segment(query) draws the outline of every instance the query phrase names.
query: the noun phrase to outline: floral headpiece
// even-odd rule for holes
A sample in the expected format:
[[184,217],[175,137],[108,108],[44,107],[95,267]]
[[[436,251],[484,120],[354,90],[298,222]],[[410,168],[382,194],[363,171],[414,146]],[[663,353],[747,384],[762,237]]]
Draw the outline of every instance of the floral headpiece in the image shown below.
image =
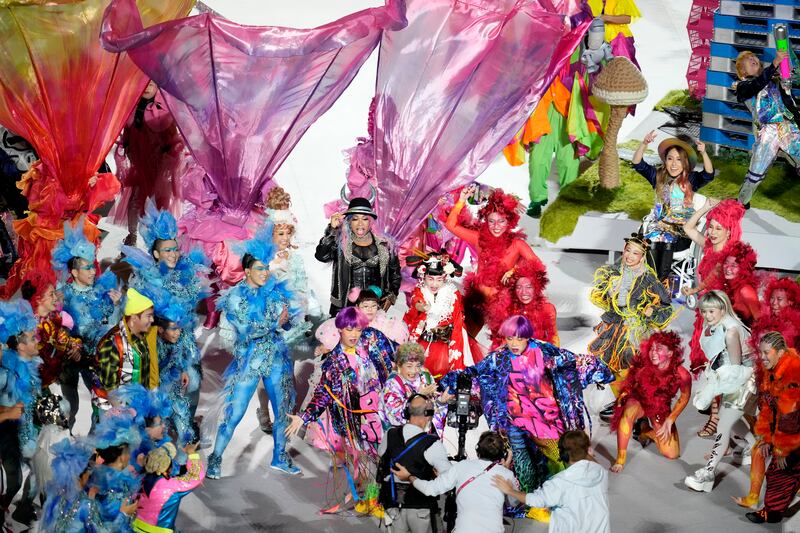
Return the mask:
[[147,250],[151,252],[156,240],[177,240],[178,232],[177,222],[172,214],[165,210],[158,210],[153,200],[148,198],[146,202],[144,215],[141,218],[139,224],[141,234]]
[[91,264],[95,259],[96,249],[95,245],[87,240],[84,234],[84,219],[82,216],[73,227],[69,222],[64,222],[64,238],[58,241],[52,252],[52,265],[55,270],[64,274],[68,274],[68,262],[74,258],[80,258]]
[[37,328],[38,322],[28,301],[20,299],[9,301],[0,301],[0,342],[5,343],[9,337],[14,336],[27,331],[33,331]]
[[426,274],[436,276],[443,275],[447,275],[451,277],[457,277],[463,275],[463,267],[450,258],[449,254],[443,250],[437,253],[425,254],[421,252],[406,258],[406,266],[415,267],[412,277],[421,278]]

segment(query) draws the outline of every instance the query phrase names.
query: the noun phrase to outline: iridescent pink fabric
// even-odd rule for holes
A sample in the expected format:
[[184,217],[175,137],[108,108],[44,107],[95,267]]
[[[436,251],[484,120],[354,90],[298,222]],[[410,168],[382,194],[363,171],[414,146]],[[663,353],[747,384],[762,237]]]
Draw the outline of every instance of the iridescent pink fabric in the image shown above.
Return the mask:
[[408,27],[404,30],[384,34],[381,44],[377,84],[374,139],[380,229],[397,243],[405,241],[434,208],[438,200],[448,191],[475,180],[488,166],[521,127],[556,74],[575,49],[591,21],[591,14],[584,2],[576,0],[407,0]]
[[[96,180],[89,180],[97,171],[147,82],[144,75],[127,56],[106,52],[98,41],[103,10],[110,0],[60,0],[56,2],[41,0],[0,0],[0,124],[28,140],[41,159],[25,177],[23,193],[29,198],[30,215],[14,223],[20,239],[20,259],[15,265],[6,285],[0,288],[0,296],[11,297],[27,271],[50,268],[50,252],[56,240],[63,238],[63,221],[74,221],[113,198],[120,188],[114,175],[101,173]],[[192,0],[139,0],[144,20],[150,24],[185,15],[193,4]],[[98,216],[84,217],[87,237],[95,240],[100,234],[95,225]]]
[[[402,28],[404,24],[402,1],[392,0],[385,7],[363,10],[326,25],[311,29],[242,26],[208,13],[146,28],[142,24],[134,0],[114,0],[106,13],[101,38],[106,48],[115,51],[127,51],[133,60],[161,89],[177,124],[196,160],[207,174],[186,193],[187,199],[202,198],[206,205],[195,210],[188,228],[192,237],[207,241],[213,234],[218,249],[226,238],[241,238],[241,229],[251,224],[253,208],[261,201],[275,173],[310,125],[330,108],[351,81],[378,43],[384,28]],[[208,254],[216,259],[228,256],[228,252],[217,249]]]

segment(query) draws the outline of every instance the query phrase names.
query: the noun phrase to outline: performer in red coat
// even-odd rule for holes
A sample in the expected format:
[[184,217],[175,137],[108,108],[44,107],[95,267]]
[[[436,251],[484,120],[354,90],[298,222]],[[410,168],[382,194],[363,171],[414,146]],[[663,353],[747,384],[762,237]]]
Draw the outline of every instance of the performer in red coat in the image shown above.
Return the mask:
[[451,259],[447,253],[441,252],[425,257],[415,256],[407,258],[406,264],[416,267],[412,275],[420,281],[412,294],[410,306],[404,317],[409,329],[409,341],[419,343],[426,351],[426,366],[434,377],[440,377],[452,370],[461,370],[473,364],[464,324],[464,311],[462,295],[451,278],[462,274],[463,268]]

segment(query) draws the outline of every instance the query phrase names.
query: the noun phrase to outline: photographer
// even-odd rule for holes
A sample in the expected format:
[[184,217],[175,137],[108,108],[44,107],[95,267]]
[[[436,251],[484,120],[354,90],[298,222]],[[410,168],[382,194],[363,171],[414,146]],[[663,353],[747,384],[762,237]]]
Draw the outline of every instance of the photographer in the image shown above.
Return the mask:
[[567,431],[559,440],[558,446],[562,461],[568,465],[567,469],[557,474],[544,483],[542,487],[532,493],[526,494],[517,490],[506,477],[498,475],[493,476],[494,486],[510,497],[525,501],[527,505],[536,508],[543,507],[551,509],[549,533],[610,533],[608,498],[608,473],[604,468],[597,464],[589,453],[590,441],[584,430]]
[[379,448],[381,459],[379,470],[379,479],[381,483],[380,500],[386,510],[385,519],[388,530],[393,533],[426,533],[434,531],[438,512],[437,498],[423,494],[407,482],[398,480],[391,472],[391,466],[396,463],[401,464],[417,478],[425,480],[434,479],[434,469],[440,474],[449,470],[451,466],[442,442],[435,435],[426,432],[430,425],[434,412],[433,404],[426,395],[414,393],[407,400],[403,416],[408,421],[405,425],[393,427],[388,430]]
[[504,533],[503,512],[505,496],[492,482],[492,475],[506,479],[511,483],[516,483],[513,474],[508,468],[511,460],[511,454],[502,436],[495,432],[484,432],[479,439],[476,449],[478,459],[466,460],[456,463],[446,472],[442,473],[434,480],[424,480],[412,474],[401,464],[396,464],[393,469],[396,478],[411,481],[415,489],[428,496],[437,496],[456,489],[457,518],[454,533]]

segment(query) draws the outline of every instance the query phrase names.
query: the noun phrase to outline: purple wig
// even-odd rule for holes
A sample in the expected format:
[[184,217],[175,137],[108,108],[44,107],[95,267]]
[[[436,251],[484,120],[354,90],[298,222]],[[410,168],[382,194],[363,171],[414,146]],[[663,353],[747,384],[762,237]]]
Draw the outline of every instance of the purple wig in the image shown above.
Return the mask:
[[364,329],[369,325],[370,321],[368,317],[361,310],[356,307],[345,307],[338,312],[335,319],[335,325],[337,329],[353,328]]
[[499,330],[500,337],[512,337],[525,338],[529,339],[534,337],[534,329],[529,320],[525,316],[519,315],[513,315],[505,320],[502,324]]

